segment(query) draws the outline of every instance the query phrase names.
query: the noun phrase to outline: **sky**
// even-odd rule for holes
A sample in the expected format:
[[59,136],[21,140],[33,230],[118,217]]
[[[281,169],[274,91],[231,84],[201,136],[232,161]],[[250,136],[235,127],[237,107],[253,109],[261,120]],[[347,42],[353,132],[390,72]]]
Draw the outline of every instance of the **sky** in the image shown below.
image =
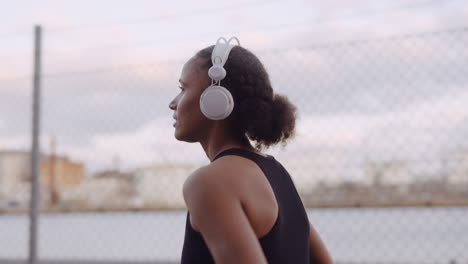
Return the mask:
[[414,173],[434,174],[442,169],[440,161],[459,149],[468,148],[468,143],[464,136],[468,133],[468,80],[466,47],[468,43],[468,2],[460,0],[420,0],[290,1],[242,1],[222,3],[218,1],[83,1],[9,1],[0,11],[0,149],[24,149],[29,148],[33,25],[41,25],[43,30],[43,85],[42,148],[44,152],[50,151],[49,140],[53,135],[56,139],[58,152],[85,163],[90,173],[116,166],[129,170],[155,163],[208,163],[200,145],[178,142],[173,138],[172,113],[167,106],[178,91],[177,82],[183,63],[198,50],[214,43],[219,36],[238,36],[242,45],[257,54],[269,71],[275,91],[285,94],[298,106],[299,114],[297,137],[287,146],[268,150],[291,168],[296,168],[297,179],[312,180],[309,171],[316,170],[322,179],[344,180],[364,177],[362,167],[369,161],[409,160]]

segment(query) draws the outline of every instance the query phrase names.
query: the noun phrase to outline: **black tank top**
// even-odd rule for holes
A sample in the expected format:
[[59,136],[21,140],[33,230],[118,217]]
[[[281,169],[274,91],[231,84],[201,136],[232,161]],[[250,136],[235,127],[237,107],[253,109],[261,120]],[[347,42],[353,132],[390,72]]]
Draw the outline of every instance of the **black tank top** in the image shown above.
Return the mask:
[[[289,174],[282,165],[271,156],[266,157],[247,150],[235,148],[231,148],[223,151],[216,156],[214,160],[227,155],[235,155],[244,157],[255,162],[263,172],[267,178],[274,192],[278,205],[279,210],[277,219],[273,227],[266,235],[259,239],[260,244],[267,259],[268,263],[273,264],[279,263],[284,264],[304,264],[309,263],[309,223],[307,215],[301,200]],[[187,213],[186,225],[184,243],[182,253],[181,264],[204,264],[215,263],[211,254],[200,232],[193,229],[190,223],[190,215]]]

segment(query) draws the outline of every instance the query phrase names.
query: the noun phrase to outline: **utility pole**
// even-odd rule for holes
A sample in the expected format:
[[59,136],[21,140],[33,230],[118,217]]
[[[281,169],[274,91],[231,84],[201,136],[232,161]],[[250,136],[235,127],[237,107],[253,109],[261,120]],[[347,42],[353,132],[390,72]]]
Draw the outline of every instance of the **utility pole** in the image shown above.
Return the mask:
[[54,136],[52,136],[50,144],[51,151],[50,156],[49,164],[50,182],[50,198],[51,206],[55,206],[57,204],[58,200],[58,196],[56,180],[56,141]]
[[34,29],[34,68],[33,85],[32,126],[31,166],[31,185],[30,208],[29,254],[28,264],[37,264],[37,240],[38,212],[38,208],[40,199],[39,186],[39,174],[40,152],[39,137],[40,139],[40,109],[41,59],[41,26],[36,25]]

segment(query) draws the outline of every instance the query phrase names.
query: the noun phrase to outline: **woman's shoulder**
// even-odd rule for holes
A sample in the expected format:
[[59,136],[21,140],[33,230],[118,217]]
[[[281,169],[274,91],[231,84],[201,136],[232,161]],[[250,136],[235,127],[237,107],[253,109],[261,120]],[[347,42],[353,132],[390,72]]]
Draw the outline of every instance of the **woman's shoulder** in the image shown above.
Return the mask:
[[219,195],[221,191],[225,195],[232,193],[241,188],[239,185],[245,183],[247,179],[241,179],[249,176],[249,170],[255,169],[256,164],[251,161],[238,156],[224,156],[209,164],[201,167],[192,172],[185,181],[183,188],[184,197],[197,192],[203,192],[207,195],[214,194],[212,195]]
[[184,196],[190,192],[197,190],[206,189],[204,188],[214,187],[218,182],[215,171],[211,168],[210,164],[199,168],[192,172],[187,178],[184,183],[183,190]]

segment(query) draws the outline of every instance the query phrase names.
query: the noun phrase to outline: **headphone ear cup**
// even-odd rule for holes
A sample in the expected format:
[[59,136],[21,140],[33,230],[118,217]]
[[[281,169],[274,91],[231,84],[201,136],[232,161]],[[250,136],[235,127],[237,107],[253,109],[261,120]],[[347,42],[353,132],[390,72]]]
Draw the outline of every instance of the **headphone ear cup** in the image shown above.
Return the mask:
[[227,118],[232,112],[234,107],[234,103],[233,98],[230,92],[225,88],[221,86],[210,86],[203,92],[200,98],[200,107],[201,111],[208,119],[215,120],[221,120]]

